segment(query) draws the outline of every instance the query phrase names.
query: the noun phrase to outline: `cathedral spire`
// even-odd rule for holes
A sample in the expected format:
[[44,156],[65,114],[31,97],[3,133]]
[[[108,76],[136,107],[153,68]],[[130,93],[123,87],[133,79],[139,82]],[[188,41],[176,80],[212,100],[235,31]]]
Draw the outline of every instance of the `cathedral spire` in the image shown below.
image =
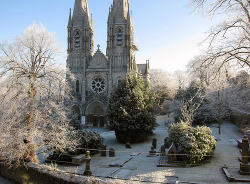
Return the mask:
[[92,27],[90,14],[89,15],[88,0],[75,0],[73,15],[72,21],[75,22],[82,22],[83,20],[84,26],[88,26]]
[[116,18],[116,19],[120,19],[120,21],[125,20],[123,19],[127,20],[127,16],[129,11],[129,1],[127,0],[113,0],[113,5],[111,7],[110,15]]

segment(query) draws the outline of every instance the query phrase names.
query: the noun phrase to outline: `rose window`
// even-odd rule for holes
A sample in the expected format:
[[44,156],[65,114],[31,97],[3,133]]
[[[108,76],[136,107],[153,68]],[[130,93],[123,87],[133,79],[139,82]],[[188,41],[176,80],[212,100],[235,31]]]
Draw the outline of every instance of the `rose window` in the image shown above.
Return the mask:
[[93,80],[92,83],[92,90],[96,92],[100,92],[99,93],[103,91],[105,88],[105,83],[103,79],[101,78],[97,78]]

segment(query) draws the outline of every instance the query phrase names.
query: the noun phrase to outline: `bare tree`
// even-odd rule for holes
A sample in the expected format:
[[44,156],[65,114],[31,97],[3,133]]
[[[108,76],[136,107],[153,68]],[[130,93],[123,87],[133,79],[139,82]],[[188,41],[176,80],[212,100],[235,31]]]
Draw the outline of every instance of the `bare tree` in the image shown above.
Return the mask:
[[55,34],[48,32],[42,24],[38,25],[34,23],[24,31],[22,35],[14,39],[13,43],[10,44],[6,42],[1,43],[0,48],[0,114],[0,154],[4,159],[10,163],[15,160],[17,164],[22,160],[27,161],[38,162],[37,155],[49,151],[62,151],[66,149],[74,148],[77,143],[73,138],[74,134],[72,127],[69,124],[67,119],[66,108],[63,104],[65,98],[67,98],[65,91],[66,91],[65,76],[60,68],[56,63],[56,59],[61,53],[59,48],[55,39]]
[[219,71],[223,65],[227,63],[233,64],[237,64],[241,67],[250,68],[250,58],[249,60],[250,52],[250,4],[249,0],[191,0],[191,4],[196,10],[200,10],[207,13],[212,16],[221,13],[225,13],[228,19],[210,30],[207,39],[209,43],[209,47],[206,54],[206,58],[203,58],[202,63],[205,66],[211,65],[215,63],[219,60],[223,60],[218,68]]

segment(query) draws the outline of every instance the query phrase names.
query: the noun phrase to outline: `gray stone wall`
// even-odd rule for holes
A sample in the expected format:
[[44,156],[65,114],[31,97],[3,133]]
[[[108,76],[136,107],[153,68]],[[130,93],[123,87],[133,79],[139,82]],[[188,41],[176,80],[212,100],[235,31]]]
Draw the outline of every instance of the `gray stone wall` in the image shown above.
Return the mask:
[[30,163],[29,162],[26,166],[22,166],[16,169],[10,169],[2,165],[0,165],[0,176],[1,176],[9,180],[13,183],[18,184],[28,183],[43,184],[90,184],[94,183],[99,184],[105,184],[107,183],[99,179],[86,177],[67,173],[46,166]]

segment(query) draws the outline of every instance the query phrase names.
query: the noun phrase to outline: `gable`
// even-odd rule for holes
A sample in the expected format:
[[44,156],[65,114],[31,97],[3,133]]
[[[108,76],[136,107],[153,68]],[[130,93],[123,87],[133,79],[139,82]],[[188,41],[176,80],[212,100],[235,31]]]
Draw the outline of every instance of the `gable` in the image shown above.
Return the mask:
[[108,60],[106,56],[99,50],[97,50],[93,57],[90,61],[88,67],[88,68],[92,69],[107,68],[108,68]]

